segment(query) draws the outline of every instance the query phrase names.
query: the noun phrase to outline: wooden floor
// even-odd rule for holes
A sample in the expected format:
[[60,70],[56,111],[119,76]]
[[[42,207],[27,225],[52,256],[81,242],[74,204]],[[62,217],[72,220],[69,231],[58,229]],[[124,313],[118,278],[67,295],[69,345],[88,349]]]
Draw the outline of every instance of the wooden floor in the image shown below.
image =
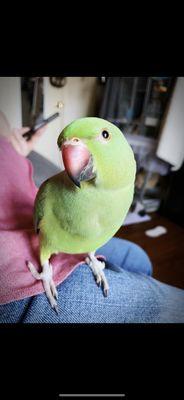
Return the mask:
[[[133,242],[141,246],[148,254],[153,264],[153,277],[161,281],[180,288],[184,288],[184,229],[164,217],[151,213],[150,215],[152,219],[149,221],[137,224],[121,227],[116,236]],[[163,226],[167,229],[167,233],[157,238],[151,238],[145,235],[145,231],[159,225]]]

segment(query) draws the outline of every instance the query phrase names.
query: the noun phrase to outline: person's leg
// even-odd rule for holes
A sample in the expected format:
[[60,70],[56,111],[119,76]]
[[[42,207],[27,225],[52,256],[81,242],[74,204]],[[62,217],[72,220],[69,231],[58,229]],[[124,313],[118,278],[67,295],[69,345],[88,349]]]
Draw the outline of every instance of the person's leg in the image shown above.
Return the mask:
[[[104,255],[109,263],[117,266],[129,271],[146,274],[147,275],[152,275],[152,265],[150,260],[148,256],[144,250],[139,246],[129,241],[120,239],[120,238],[113,237],[112,239],[107,242],[104,246],[97,250],[96,254],[100,255]],[[108,262],[106,267],[108,268]]]
[[[58,300],[59,316],[52,310],[45,294],[38,295],[31,298],[0,306],[0,322],[44,323],[180,323],[184,322],[184,290],[178,289],[162,283],[143,273],[137,273],[128,271],[123,268],[121,274],[107,269],[106,274],[110,287],[108,298],[104,297],[101,289],[97,287],[93,276],[87,265],[83,264],[76,269],[64,282],[57,286],[59,298]],[[133,244],[134,250],[134,261],[136,257],[136,249]],[[102,253],[107,256],[107,251],[109,247],[107,246],[106,251]],[[128,243],[129,247],[132,244]]]

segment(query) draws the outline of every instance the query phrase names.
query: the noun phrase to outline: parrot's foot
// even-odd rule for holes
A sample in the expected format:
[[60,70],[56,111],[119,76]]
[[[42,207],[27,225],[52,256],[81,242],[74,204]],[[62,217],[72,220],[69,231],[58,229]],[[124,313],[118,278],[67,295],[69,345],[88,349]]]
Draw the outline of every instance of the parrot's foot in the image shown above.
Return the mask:
[[85,260],[85,261],[90,267],[94,275],[96,282],[98,286],[103,286],[103,292],[105,297],[107,297],[109,290],[109,286],[103,270],[105,267],[105,263],[98,260],[94,255],[94,253],[90,253],[86,259]]
[[55,286],[54,282],[52,278],[52,266],[49,262],[45,262],[42,266],[42,272],[40,273],[39,274],[35,267],[32,263],[28,261],[27,264],[28,267],[34,278],[38,280],[42,280],[43,286],[45,290],[46,295],[51,305],[51,306],[56,312],[58,314],[57,302],[58,296],[57,290]]

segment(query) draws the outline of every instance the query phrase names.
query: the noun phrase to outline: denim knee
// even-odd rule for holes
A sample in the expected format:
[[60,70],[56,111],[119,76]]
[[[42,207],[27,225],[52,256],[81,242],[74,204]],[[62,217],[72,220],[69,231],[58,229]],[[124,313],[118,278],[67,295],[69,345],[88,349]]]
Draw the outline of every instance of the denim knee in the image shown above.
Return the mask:
[[125,258],[124,258],[122,267],[125,269],[133,272],[147,274],[145,275],[151,276],[153,271],[152,264],[150,259],[146,252],[139,246],[137,244],[129,242],[129,244]]

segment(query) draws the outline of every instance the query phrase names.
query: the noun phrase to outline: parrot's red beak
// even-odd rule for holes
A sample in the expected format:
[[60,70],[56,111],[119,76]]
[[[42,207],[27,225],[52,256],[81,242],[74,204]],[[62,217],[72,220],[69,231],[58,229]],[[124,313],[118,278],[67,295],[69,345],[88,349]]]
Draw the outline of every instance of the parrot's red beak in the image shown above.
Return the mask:
[[80,139],[76,138],[71,138],[73,139],[64,141],[61,148],[62,152],[63,161],[65,169],[69,177],[74,183],[76,186],[80,187],[80,182],[82,181],[89,180],[95,177],[93,170],[93,163],[92,156],[88,149]]

